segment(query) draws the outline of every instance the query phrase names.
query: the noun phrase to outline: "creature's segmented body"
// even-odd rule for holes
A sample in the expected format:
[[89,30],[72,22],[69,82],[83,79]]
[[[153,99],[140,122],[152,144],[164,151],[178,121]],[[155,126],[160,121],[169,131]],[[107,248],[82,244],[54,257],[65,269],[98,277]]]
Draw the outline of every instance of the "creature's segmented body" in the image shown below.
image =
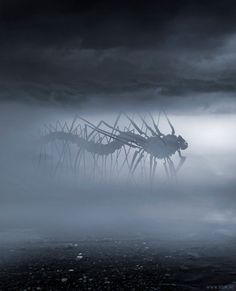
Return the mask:
[[57,132],[52,132],[48,134],[43,137],[43,142],[48,143],[46,142],[51,142],[55,140],[59,140],[71,142],[69,143],[76,145],[80,148],[87,151],[88,152],[100,155],[106,155],[113,154],[115,151],[120,149],[123,145],[122,141],[114,140],[105,144],[101,143],[97,143],[91,140],[91,141],[87,140],[84,138],[70,132],[56,131]]
[[[85,122],[85,126],[91,128],[95,134],[101,135],[107,139],[106,143],[101,142],[102,138],[96,140],[85,135],[79,135],[70,131],[66,132],[62,130],[57,130],[50,132],[43,137],[43,141],[46,143],[58,140],[65,141],[78,146],[79,149],[100,156],[106,156],[111,155],[120,150],[126,146],[131,147],[136,149],[129,167],[131,173],[133,174],[145,154],[150,156],[150,175],[153,176],[156,168],[156,159],[164,159],[164,165],[167,175],[175,176],[176,173],[184,163],[185,159],[181,154],[181,150],[187,149],[188,145],[184,139],[180,136],[176,136],[174,128],[166,114],[165,115],[172,131],[171,134],[166,135],[160,132],[160,131],[152,116],[150,114],[153,125],[152,127],[141,117],[144,126],[146,127],[146,131],[143,131],[131,118],[127,117],[134,129],[132,131],[128,128],[122,131],[116,126],[121,115],[119,115],[113,127],[102,120],[97,127],[90,122],[80,117],[78,118]],[[178,152],[180,159],[179,165],[175,168],[175,167],[170,157]],[[102,123],[111,130],[107,131],[99,127]],[[149,131],[151,132],[151,137],[146,133]]]

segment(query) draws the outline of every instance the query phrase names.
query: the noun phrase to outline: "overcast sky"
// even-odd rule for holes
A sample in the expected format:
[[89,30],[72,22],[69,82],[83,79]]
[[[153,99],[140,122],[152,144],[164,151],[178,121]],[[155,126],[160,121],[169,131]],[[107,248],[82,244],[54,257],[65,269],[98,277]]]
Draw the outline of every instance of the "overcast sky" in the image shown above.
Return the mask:
[[21,102],[70,105],[83,104],[87,102],[105,104],[140,104],[157,101],[162,103],[200,106],[207,108],[225,100],[230,104],[226,110],[232,110],[236,85],[236,3],[232,0],[184,0],[172,1],[168,0],[154,1],[86,1],[82,4],[75,0],[34,0],[0,0],[0,99],[5,100],[17,100]]

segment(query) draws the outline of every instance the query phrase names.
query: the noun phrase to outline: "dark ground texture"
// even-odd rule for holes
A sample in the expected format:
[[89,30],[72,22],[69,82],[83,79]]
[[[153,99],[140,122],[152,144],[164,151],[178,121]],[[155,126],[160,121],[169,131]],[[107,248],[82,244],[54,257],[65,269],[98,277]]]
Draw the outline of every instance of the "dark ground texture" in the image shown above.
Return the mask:
[[140,238],[132,240],[106,238],[97,240],[88,239],[74,242],[53,242],[46,241],[38,243],[21,244],[17,246],[6,245],[1,247],[0,264],[0,290],[163,290],[236,290],[236,251],[234,247],[235,240],[231,239],[223,242],[200,243],[196,241],[186,242],[176,242],[172,245],[164,241],[150,240],[146,241]]

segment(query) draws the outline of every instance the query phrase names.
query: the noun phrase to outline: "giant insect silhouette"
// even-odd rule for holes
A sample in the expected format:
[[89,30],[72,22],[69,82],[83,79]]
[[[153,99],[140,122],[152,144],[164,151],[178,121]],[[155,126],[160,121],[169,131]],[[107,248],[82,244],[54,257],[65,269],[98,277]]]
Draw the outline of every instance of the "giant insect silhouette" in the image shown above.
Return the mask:
[[[117,166],[121,157],[122,148],[124,152],[122,163],[122,167],[127,163],[129,173],[133,176],[137,168],[142,164],[142,168],[149,155],[149,179],[153,180],[155,176],[157,164],[157,160],[163,160],[164,169],[167,177],[171,179],[176,179],[177,172],[181,169],[186,158],[182,155],[181,151],[186,149],[188,146],[187,142],[179,135],[177,136],[173,125],[164,111],[162,111],[171,129],[171,134],[166,134],[162,133],[159,128],[159,121],[161,113],[159,113],[158,122],[155,122],[153,116],[149,113],[150,124],[145,118],[140,115],[139,117],[142,123],[141,128],[132,118],[125,114],[124,115],[130,124],[122,130],[118,127],[118,123],[121,117],[121,112],[117,117],[113,126],[102,120],[96,125],[81,117],[77,116],[73,121],[70,127],[66,124],[63,126],[58,122],[56,127],[48,126],[48,132],[45,133],[42,139],[45,144],[58,140],[63,142],[63,149],[60,157],[64,155],[69,143],[76,146],[79,149],[74,159],[74,170],[81,161],[81,156],[85,167],[85,152],[89,153],[93,156],[94,163],[93,172],[98,164],[98,158],[102,157],[102,173],[107,166],[107,158],[109,155],[111,160],[110,171],[113,167],[113,155],[117,155],[114,162]],[[172,156],[177,152],[180,159],[177,166],[173,165]],[[76,120],[83,121],[83,128],[81,123],[75,127]],[[133,149],[133,154],[129,151]]]

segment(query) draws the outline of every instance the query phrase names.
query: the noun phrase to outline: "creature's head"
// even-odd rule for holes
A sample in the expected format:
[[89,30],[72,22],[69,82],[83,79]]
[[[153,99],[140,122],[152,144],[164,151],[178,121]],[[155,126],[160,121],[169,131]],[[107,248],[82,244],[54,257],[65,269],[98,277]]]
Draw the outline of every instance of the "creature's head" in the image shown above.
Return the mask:
[[177,138],[180,149],[184,150],[188,148],[188,143],[182,138],[183,137],[179,135]]

